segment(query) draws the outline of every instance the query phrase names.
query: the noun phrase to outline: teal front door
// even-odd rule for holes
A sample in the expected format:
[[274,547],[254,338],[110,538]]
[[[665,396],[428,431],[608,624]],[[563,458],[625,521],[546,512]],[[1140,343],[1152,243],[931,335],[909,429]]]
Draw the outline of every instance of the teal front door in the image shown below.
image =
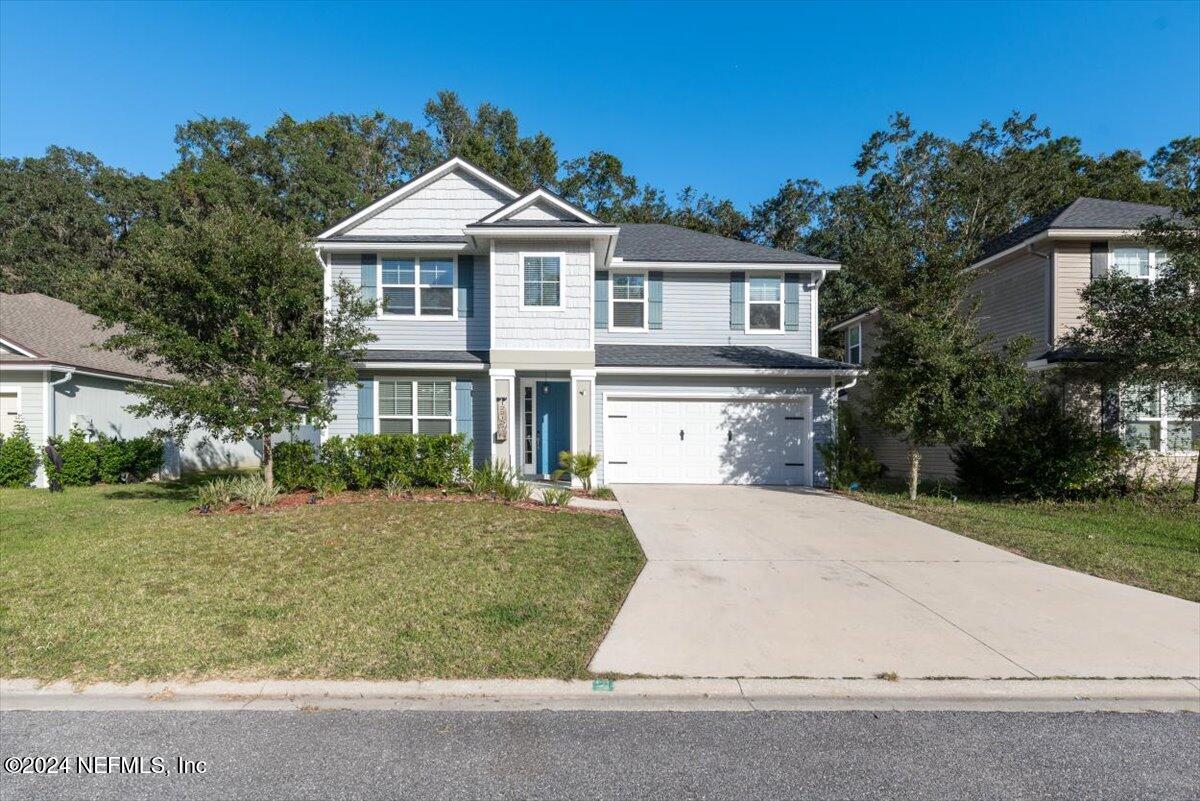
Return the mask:
[[569,433],[570,413],[569,382],[537,382],[535,386],[537,417],[538,445],[537,473],[548,474],[558,469],[558,453],[570,449],[570,437]]

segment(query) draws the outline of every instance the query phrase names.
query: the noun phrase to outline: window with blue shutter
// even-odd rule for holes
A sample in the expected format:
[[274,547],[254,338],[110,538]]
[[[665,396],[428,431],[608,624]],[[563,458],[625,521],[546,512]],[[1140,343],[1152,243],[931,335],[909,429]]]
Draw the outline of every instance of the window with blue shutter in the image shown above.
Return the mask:
[[376,254],[370,253],[360,255],[360,292],[363,300],[373,303],[377,301],[377,283]]
[[784,327],[786,331],[799,331],[800,273],[786,273],[784,277]]
[[595,272],[594,287],[594,307],[595,329],[606,330],[608,325],[609,281],[609,271],[599,270]]
[[745,292],[746,272],[730,272],[730,330],[745,330]]
[[461,379],[455,381],[456,405],[455,413],[456,425],[456,432],[465,436],[467,442],[471,442],[473,438],[473,385],[470,379]]
[[652,330],[662,330],[663,271],[652,271],[648,273],[649,282],[648,305],[648,327]]
[[370,379],[359,381],[358,388],[358,409],[357,413],[358,433],[363,434],[374,434],[374,382]]
[[474,296],[475,292],[474,279],[474,255],[459,255],[458,260],[458,312],[460,318],[468,318],[474,316]]

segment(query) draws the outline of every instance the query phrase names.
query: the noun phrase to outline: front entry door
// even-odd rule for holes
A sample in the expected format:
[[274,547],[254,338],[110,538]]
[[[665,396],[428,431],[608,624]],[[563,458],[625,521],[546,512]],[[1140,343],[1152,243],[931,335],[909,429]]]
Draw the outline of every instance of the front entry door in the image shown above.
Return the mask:
[[538,427],[538,449],[537,472],[543,474],[549,474],[558,469],[558,452],[570,449],[570,399],[568,382],[538,381],[535,386]]

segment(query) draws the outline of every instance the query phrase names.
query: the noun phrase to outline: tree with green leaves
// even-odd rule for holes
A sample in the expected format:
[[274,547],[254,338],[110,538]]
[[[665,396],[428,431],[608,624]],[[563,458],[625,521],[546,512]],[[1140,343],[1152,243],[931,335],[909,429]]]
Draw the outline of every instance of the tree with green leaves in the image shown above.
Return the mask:
[[[1082,323],[1069,335],[1068,342],[1089,358],[1075,368],[1101,386],[1138,388],[1150,394],[1165,393],[1189,435],[1200,420],[1200,193],[1191,191],[1172,217],[1152,219],[1138,238],[1148,249],[1159,253],[1155,278],[1149,281],[1119,273],[1094,278],[1082,292],[1083,304]],[[1195,472],[1192,501],[1200,504],[1200,461]],[[1195,181],[1195,161],[1191,181]]]
[[332,403],[340,388],[357,380],[353,362],[360,359],[364,346],[375,339],[364,323],[375,312],[346,280],[335,283],[326,314],[322,266],[299,226],[283,224],[258,211],[217,207],[204,216],[188,213],[179,221],[138,227],[131,235],[127,254],[97,300],[96,309],[107,326],[120,325],[105,344],[138,360],[157,365],[173,376],[169,381],[136,385],[141,400],[129,408],[140,417],[160,417],[171,421],[162,434],[176,439],[201,426],[226,440],[261,439],[263,474],[268,485],[273,484],[272,442],[277,432],[304,424],[320,426],[332,419]]

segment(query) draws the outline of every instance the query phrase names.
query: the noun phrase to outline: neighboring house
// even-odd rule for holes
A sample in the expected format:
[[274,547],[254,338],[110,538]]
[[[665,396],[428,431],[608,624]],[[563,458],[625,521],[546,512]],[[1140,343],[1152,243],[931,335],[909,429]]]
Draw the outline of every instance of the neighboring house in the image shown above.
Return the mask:
[[[993,336],[997,348],[1016,336],[1029,335],[1035,341],[1026,366],[1046,380],[1061,384],[1068,377],[1064,370],[1072,361],[1072,351],[1062,345],[1066,337],[1081,321],[1083,288],[1094,278],[1117,270],[1140,280],[1153,281],[1164,254],[1150,250],[1137,242],[1140,228],[1149,218],[1172,215],[1169,207],[1081,197],[1069,205],[1031,221],[985,244],[971,269],[978,272],[970,290],[979,299],[978,322],[980,330]],[[1162,462],[1194,463],[1200,424],[1179,418],[1176,401],[1159,392],[1151,404],[1127,403],[1121,414],[1126,442],[1158,453]],[[876,344],[878,309],[866,309],[837,322],[830,330],[842,336],[848,361],[868,367]],[[895,438],[867,428],[863,441],[894,475],[907,471],[907,446]],[[930,479],[954,479],[954,467],[948,447],[923,449],[922,475]],[[1101,414],[1099,394],[1089,399],[1097,416]]]
[[491,460],[543,477],[557,469],[560,450],[601,454],[597,479],[603,482],[822,484],[825,475],[814,445],[828,438],[837,386],[856,371],[849,365],[817,357],[818,286],[837,263],[665,225],[608,225],[543,188],[522,194],[462,159],[451,159],[321,234],[314,245],[325,266],[326,296],[335,280],[350,280],[378,309],[369,327],[379,336],[360,365],[359,387],[342,392],[324,436],[396,432],[459,432],[471,439],[476,464]]
[[[99,347],[107,335],[97,328],[99,319],[64,301],[36,293],[0,295],[0,432],[9,435],[18,417],[25,423],[31,440],[40,453],[51,436],[66,436],[74,425],[90,433],[123,438],[142,436],[165,423],[153,418],[138,418],[124,408],[140,399],[128,390],[132,384],[166,379],[167,374],[154,367]],[[253,442],[226,443],[199,429],[191,433],[181,445],[167,444],[163,473],[167,477],[194,470],[257,466],[261,445]],[[45,470],[39,470],[37,484],[45,486]]]

